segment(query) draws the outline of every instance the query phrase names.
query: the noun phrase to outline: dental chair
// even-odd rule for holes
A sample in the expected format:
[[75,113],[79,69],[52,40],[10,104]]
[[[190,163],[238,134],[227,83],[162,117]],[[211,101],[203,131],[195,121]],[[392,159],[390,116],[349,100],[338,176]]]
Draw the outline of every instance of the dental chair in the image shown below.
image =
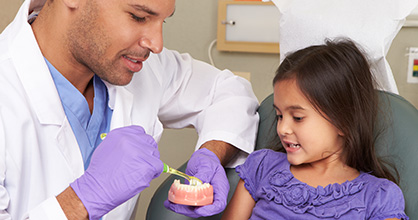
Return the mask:
[[[401,96],[386,92],[379,91],[380,104],[379,123],[379,127],[386,127],[378,138],[376,148],[379,155],[388,156],[398,169],[400,176],[400,186],[404,194],[406,206],[406,213],[410,219],[418,219],[418,110]],[[278,140],[276,130],[275,113],[273,107],[273,95],[269,95],[261,104],[258,110],[260,118],[258,134],[255,149],[260,149],[270,147],[274,140]],[[168,192],[171,185],[176,177],[170,176],[164,181],[156,191],[149,205],[146,216],[147,220],[185,220],[194,219],[173,212],[165,208],[163,203],[167,198]],[[229,180],[230,187],[230,191],[228,195],[228,201],[230,200],[235,190],[239,177],[232,168],[226,168],[226,173]],[[208,217],[202,217],[197,219],[216,220],[220,219],[222,212],[220,214]],[[184,163],[178,170],[184,171],[188,163]]]

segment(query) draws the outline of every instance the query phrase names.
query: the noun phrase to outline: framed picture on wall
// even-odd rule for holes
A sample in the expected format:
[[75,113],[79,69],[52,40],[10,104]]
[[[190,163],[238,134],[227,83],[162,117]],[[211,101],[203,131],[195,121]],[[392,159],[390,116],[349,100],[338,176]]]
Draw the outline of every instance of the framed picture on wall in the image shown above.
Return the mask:
[[221,51],[249,52],[264,53],[279,53],[279,12],[276,6],[271,2],[264,2],[260,0],[218,0],[218,14],[217,37],[217,49]]

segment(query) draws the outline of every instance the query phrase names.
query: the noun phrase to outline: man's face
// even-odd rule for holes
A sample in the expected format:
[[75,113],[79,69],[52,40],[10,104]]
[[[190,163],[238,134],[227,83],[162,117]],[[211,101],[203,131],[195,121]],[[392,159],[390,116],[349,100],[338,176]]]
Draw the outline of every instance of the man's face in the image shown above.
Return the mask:
[[165,19],[174,13],[175,5],[175,0],[86,0],[75,10],[79,10],[75,13],[73,25],[67,33],[67,41],[71,54],[75,58],[75,67],[86,68],[104,80],[116,85],[125,85],[130,82],[134,73],[141,70],[144,62],[148,57],[150,52],[155,53],[160,53],[163,47],[162,28]]

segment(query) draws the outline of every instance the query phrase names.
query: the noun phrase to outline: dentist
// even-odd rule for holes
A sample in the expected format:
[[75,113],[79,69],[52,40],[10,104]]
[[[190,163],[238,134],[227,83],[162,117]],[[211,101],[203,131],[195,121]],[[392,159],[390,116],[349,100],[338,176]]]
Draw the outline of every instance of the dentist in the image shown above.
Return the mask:
[[173,15],[175,7],[175,0],[25,0],[14,20],[0,36],[0,219],[129,219],[134,209],[139,193],[149,185],[150,181],[161,174],[163,167],[157,147],[163,128],[174,128],[195,127],[199,135],[196,151],[189,160],[188,172],[213,185],[215,195],[213,204],[198,208],[187,207],[166,203],[167,208],[182,214],[195,217],[217,214],[225,208],[229,186],[222,166],[233,166],[242,162],[247,154],[253,151],[258,121],[257,109],[258,103],[251,89],[249,82],[226,71],[221,71],[209,65],[193,59],[188,55],[163,48],[162,27],[165,19]]

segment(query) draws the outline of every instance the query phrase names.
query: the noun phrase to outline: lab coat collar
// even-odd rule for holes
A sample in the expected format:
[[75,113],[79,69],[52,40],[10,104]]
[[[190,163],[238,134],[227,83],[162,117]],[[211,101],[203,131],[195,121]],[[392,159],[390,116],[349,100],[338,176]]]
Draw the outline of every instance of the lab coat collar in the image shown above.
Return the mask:
[[[29,1],[24,2],[12,24],[14,31],[10,31],[9,34],[15,34],[10,43],[11,43],[10,52],[12,61],[24,87],[27,95],[41,124],[54,124],[61,125],[65,117],[64,111],[57,91],[55,85],[37,42],[31,27],[27,22],[29,10]],[[35,1],[33,2],[39,5],[39,1]]]
[[[57,140],[57,146],[74,173],[74,178],[80,176],[84,170],[81,154],[77,146],[77,142],[75,137],[71,131],[71,127],[65,116],[65,113],[53,80],[43,56],[34,35],[31,27],[27,21],[30,1],[24,2],[15,19],[6,29],[3,33],[8,41],[7,43],[10,56],[10,61],[12,62],[24,90],[24,94],[21,96],[26,96],[26,100],[30,103],[32,113],[41,125],[55,125],[59,128],[56,133],[55,139]],[[39,132],[42,133],[41,129]]]

